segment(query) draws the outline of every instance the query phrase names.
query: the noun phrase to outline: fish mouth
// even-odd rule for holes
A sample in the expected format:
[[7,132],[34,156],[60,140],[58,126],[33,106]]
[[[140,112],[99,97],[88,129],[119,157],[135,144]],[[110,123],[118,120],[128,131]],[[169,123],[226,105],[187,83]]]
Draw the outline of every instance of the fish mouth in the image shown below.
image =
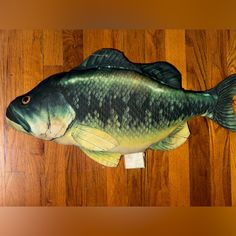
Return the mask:
[[16,111],[13,107],[9,106],[7,109],[6,114],[7,119],[8,119],[12,122],[16,123],[16,124],[21,126],[25,131],[29,133],[31,130],[30,126],[29,125],[22,116],[18,113]]

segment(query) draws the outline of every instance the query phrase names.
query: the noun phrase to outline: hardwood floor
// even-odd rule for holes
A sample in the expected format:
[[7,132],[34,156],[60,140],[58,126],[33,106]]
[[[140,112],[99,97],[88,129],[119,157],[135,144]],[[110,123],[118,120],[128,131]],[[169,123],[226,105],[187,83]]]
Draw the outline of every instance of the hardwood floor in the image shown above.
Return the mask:
[[174,65],[181,71],[183,79],[183,87],[192,90],[205,90],[213,87],[227,76],[236,72],[236,31],[222,30],[211,31],[207,30],[70,30],[54,31],[46,30],[26,31],[2,30],[0,34],[0,90],[1,94],[0,111],[0,206],[7,206],[236,206],[236,134],[225,130],[209,119],[199,118],[192,119],[189,123],[191,135],[187,142],[179,148],[168,152],[154,151],[148,150],[145,169],[125,170],[123,158],[117,168],[105,168],[87,157],[79,148],[43,141],[16,131],[6,125],[5,118],[5,110],[10,101],[19,95],[28,91],[49,75],[70,69],[78,65],[89,55],[94,51],[102,47],[116,48],[124,52],[131,61],[138,62],[151,62],[159,60],[166,60]]

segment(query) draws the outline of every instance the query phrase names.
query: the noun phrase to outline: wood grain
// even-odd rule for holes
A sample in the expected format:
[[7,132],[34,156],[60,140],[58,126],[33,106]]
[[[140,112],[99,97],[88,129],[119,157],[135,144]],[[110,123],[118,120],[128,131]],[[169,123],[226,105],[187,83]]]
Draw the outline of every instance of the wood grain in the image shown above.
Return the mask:
[[232,206],[236,206],[236,137],[234,133],[225,130],[208,119],[201,117],[194,118],[189,122],[189,126],[191,134],[189,140],[182,146],[175,150],[167,152],[147,150],[145,159],[146,169],[125,170],[123,157],[117,168],[106,168],[96,163],[85,155],[79,148],[71,146],[65,146],[50,142],[43,141],[18,132],[6,125],[5,118],[5,110],[10,101],[19,95],[28,91],[49,75],[70,69],[78,65],[95,50],[105,47],[116,48],[124,52],[131,61],[138,62],[153,62],[159,60],[166,60],[172,63],[182,72],[183,88],[191,90],[206,90],[213,87],[228,75],[236,72],[236,31],[218,30],[213,31],[201,30],[12,30],[8,31],[0,31],[0,90],[1,94],[0,109],[2,115],[0,119],[0,206],[7,206]]
[[63,48],[62,46],[63,42],[62,33],[60,30],[56,31],[50,30],[44,30],[43,33],[43,64],[52,66],[53,65],[63,65]]
[[0,74],[0,91],[2,95],[2,99],[0,101],[0,110],[2,115],[0,118],[0,190],[0,205],[3,206],[5,205],[5,160],[6,162],[5,156],[6,158],[5,151],[5,131],[6,133],[5,124],[5,116],[4,118],[6,103],[6,92],[5,94],[6,88],[7,68],[8,45],[8,33],[5,31],[0,31],[0,69],[1,67]]
[[[230,133],[230,161],[231,185],[231,192],[232,206],[236,206],[236,158],[235,160],[236,154],[236,134],[234,133]],[[229,34],[228,46],[227,55],[227,73],[229,74],[236,73],[236,31],[230,31]]]
[[[231,205],[230,182],[230,168],[229,162],[230,158],[229,147],[229,131],[220,128],[218,124],[212,122],[208,122],[209,126],[210,140],[210,150],[211,172],[211,196],[212,204],[216,206],[220,206]],[[227,35],[227,31],[207,31],[206,35],[207,49],[207,74],[208,78],[207,83],[208,88],[213,87],[218,84],[221,80],[227,76],[227,63],[226,65],[227,57],[227,43],[228,39]]]
[[[190,171],[189,169],[190,177],[190,205],[195,206],[207,206],[211,205],[211,188],[210,173],[211,169],[210,162],[210,152],[209,135],[208,122],[205,118],[197,117],[188,122],[191,133],[189,140],[189,155]],[[206,32],[198,30],[186,30],[186,53],[187,75],[187,85],[188,89],[197,91],[206,90],[208,88],[206,84],[207,77],[206,42]]]

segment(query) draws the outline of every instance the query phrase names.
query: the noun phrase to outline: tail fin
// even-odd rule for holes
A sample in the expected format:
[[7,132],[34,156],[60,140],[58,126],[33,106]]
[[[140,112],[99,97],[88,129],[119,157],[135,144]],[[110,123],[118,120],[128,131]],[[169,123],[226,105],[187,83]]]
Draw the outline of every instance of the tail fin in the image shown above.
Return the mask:
[[227,129],[236,132],[236,115],[234,111],[233,104],[233,98],[235,94],[236,96],[236,74],[232,74],[234,75],[231,75],[221,82],[214,88],[208,91],[211,95],[212,95],[217,99],[215,109],[214,107],[211,115],[211,119],[212,119],[218,123],[218,124]]

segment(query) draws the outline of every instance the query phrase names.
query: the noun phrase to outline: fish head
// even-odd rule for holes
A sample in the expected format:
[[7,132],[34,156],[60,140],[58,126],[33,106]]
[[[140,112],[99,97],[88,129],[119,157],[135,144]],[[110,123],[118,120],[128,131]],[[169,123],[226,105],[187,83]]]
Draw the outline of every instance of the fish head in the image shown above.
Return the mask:
[[9,105],[6,111],[6,119],[8,124],[17,130],[34,136],[46,140],[52,140],[59,137],[62,137],[66,132],[71,123],[75,118],[75,112],[66,100],[61,92],[54,88],[45,86],[38,86],[26,94],[25,94],[14,99]]

